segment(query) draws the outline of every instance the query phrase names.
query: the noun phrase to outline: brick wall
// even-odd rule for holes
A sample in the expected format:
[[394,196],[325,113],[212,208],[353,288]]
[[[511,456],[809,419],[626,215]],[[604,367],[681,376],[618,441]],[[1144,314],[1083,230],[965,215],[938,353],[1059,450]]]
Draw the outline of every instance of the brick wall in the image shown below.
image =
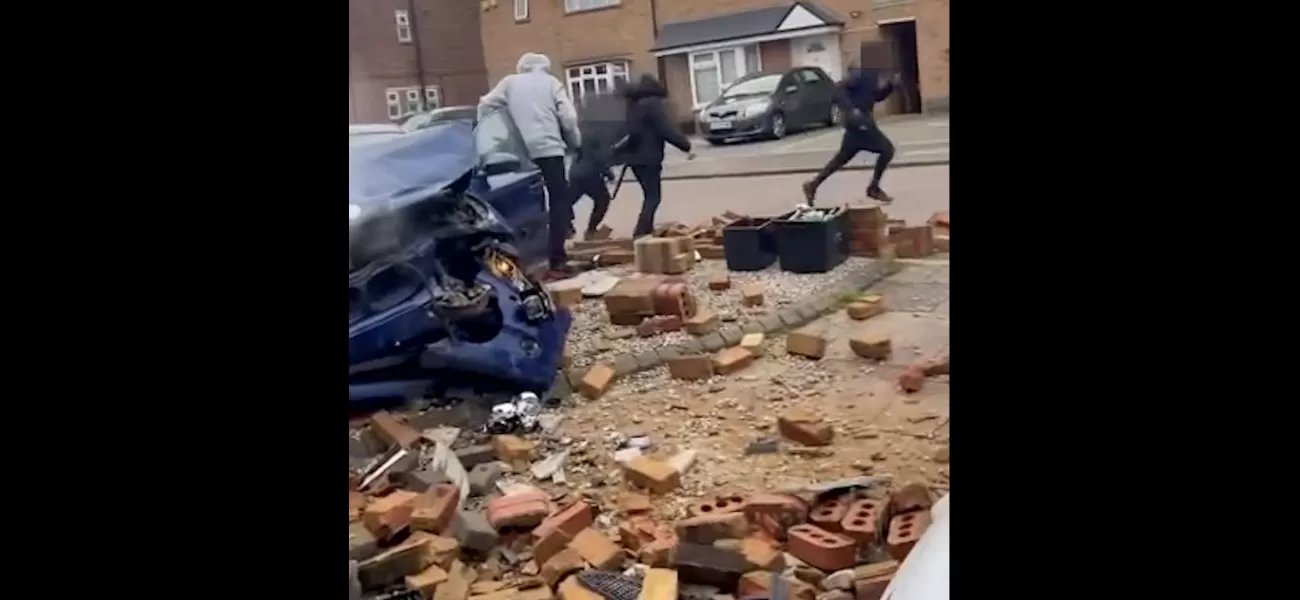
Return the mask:
[[[414,43],[399,43],[393,10],[409,8],[406,0],[349,0],[349,49],[350,115],[352,123],[388,122],[385,89],[391,87],[416,87],[419,81]],[[488,89],[480,36],[478,4],[464,0],[416,0],[413,21],[417,25],[426,85],[440,85],[443,105],[472,104]]]

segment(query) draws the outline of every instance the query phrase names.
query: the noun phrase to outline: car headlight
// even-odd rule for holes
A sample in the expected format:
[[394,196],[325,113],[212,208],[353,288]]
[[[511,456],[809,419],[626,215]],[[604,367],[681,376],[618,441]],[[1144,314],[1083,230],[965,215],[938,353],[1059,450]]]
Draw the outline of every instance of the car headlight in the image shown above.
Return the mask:
[[745,107],[742,114],[745,117],[752,117],[766,112],[770,107],[770,102],[760,102],[762,103],[751,104]]

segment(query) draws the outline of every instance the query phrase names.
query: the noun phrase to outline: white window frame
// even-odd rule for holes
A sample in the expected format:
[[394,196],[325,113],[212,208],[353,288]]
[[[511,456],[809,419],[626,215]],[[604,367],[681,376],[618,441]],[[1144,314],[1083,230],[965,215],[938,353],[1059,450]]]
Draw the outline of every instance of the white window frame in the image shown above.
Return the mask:
[[621,0],[564,0],[565,12],[567,14],[583,12],[602,9],[621,5]]
[[[691,53],[687,55],[687,64],[690,80],[693,107],[697,110],[707,105],[712,99],[705,101],[700,101],[698,93],[696,67],[697,60],[702,63],[705,56],[709,57],[714,62],[714,70],[718,83],[719,95],[731,82],[724,84],[721,79],[722,75],[720,52],[731,50],[737,79],[753,72],[762,71],[762,56],[761,49],[758,44],[743,44],[739,45]],[[752,71],[746,68],[745,59],[746,50],[752,47],[756,58],[756,68]]]
[[[586,81],[592,81],[594,87],[600,88],[595,82],[602,80],[606,82],[605,89],[612,91],[617,78],[621,77],[626,83],[629,79],[629,65],[627,61],[609,61],[597,63],[590,63],[566,67],[566,88],[573,102],[580,103],[584,97],[586,92],[582,84]],[[603,74],[597,74],[597,67],[605,67]],[[577,86],[577,91],[575,95],[575,82]]]
[[515,22],[528,20],[530,12],[530,4],[529,0],[514,0],[514,18]]
[[398,42],[403,44],[412,43],[413,39],[409,16],[409,12],[404,9],[395,9],[394,14],[395,24]]
[[[385,89],[385,101],[387,108],[388,118],[393,121],[400,121],[423,110],[430,110],[441,107],[441,90],[439,85],[429,85],[424,87],[424,104],[420,105],[420,86],[412,86],[389,88]],[[411,109],[413,102],[416,108]]]

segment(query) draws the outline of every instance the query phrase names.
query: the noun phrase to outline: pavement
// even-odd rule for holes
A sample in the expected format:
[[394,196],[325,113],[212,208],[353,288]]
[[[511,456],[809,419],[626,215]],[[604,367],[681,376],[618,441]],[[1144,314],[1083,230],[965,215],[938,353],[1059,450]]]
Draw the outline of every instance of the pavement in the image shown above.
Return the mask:
[[[676,221],[689,225],[705,221],[728,210],[756,216],[775,216],[789,211],[804,200],[799,185],[810,177],[806,174],[667,180],[663,185],[663,200],[656,216],[656,222]],[[883,179],[883,186],[896,200],[884,209],[890,217],[921,225],[936,212],[949,210],[949,166],[942,165],[888,170]],[[865,189],[870,179],[870,171],[841,171],[828,179],[819,190],[817,204],[821,206],[853,205],[870,206],[878,204],[865,198]],[[631,235],[643,198],[639,184],[625,181],[603,222],[614,229],[614,235],[624,237]],[[576,207],[578,230],[584,229],[590,215],[591,201],[585,198]]]
[[[697,158],[688,161],[685,154],[669,147],[665,152],[664,180],[696,178],[749,176],[755,174],[807,173],[818,171],[839,147],[842,131],[840,127],[823,127],[790,135],[780,140],[762,140],[747,142],[735,142],[721,146],[712,146],[699,137],[691,139]],[[937,116],[910,116],[883,120],[880,126],[896,145],[896,155],[892,167],[925,166],[949,163],[949,121],[947,115]],[[876,155],[863,152],[848,164],[847,169],[871,169]]]

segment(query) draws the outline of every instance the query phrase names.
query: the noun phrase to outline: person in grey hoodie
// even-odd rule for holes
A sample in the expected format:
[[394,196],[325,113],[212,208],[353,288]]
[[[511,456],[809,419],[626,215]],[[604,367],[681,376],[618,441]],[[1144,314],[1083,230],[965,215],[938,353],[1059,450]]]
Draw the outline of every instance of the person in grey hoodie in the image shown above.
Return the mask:
[[506,76],[486,95],[481,98],[478,109],[480,118],[486,110],[504,107],[522,138],[532,161],[537,165],[544,179],[548,195],[549,254],[550,278],[567,275],[567,256],[564,245],[570,229],[572,207],[565,174],[564,156],[579,147],[581,141],[576,111],[563,86],[550,72],[551,62],[546,55],[525,52],[519,59],[516,74]]

